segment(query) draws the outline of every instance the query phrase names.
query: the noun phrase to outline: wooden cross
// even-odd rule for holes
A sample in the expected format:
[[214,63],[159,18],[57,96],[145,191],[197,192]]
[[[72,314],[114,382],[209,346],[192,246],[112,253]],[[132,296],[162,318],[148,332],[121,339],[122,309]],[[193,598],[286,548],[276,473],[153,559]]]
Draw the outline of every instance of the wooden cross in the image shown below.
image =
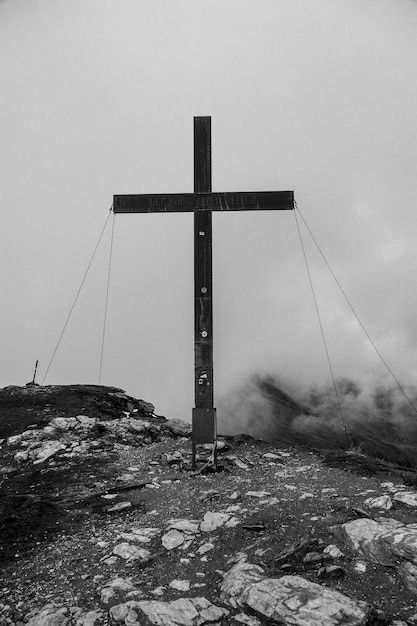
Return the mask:
[[194,279],[195,385],[195,407],[192,413],[192,426],[193,466],[195,466],[196,445],[204,443],[216,444],[217,430],[216,408],[214,409],[213,374],[212,257],[212,211],[259,210],[294,210],[294,193],[290,191],[212,193],[211,166],[211,117],[194,117],[194,193],[176,194],[160,194],[114,195],[113,206],[114,213],[185,212],[194,212]]

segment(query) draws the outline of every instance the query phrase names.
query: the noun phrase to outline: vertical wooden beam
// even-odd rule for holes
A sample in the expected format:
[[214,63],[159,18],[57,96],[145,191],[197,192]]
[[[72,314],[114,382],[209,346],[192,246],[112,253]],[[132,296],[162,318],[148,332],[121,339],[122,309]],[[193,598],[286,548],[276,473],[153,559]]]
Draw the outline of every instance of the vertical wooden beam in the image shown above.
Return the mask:
[[[216,422],[215,411],[213,407],[214,398],[213,381],[213,330],[212,279],[212,212],[208,210],[201,210],[194,213],[194,272],[195,332],[195,408],[193,412],[193,439],[194,453],[196,443],[214,443],[216,436]],[[211,117],[194,117],[194,193],[206,193],[212,191],[211,170]]]

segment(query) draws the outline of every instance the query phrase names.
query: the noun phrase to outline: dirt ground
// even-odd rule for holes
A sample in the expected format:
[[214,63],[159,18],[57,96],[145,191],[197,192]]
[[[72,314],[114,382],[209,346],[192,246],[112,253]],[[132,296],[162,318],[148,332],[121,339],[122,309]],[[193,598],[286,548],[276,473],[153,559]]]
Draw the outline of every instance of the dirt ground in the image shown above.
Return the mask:
[[[224,438],[216,472],[203,470],[210,452],[200,447],[198,471],[191,470],[191,444],[189,438],[164,436],[161,441],[141,446],[116,444],[99,453],[91,453],[69,460],[56,457],[53,462],[15,467],[5,442],[1,448],[3,477],[0,498],[1,553],[0,602],[15,607],[17,620],[32,609],[53,601],[90,609],[98,604],[100,587],[116,576],[129,577],[146,595],[164,587],[164,600],[176,599],[182,594],[169,584],[174,580],[189,580],[199,593],[214,602],[218,599],[218,588],[223,572],[227,571],[240,553],[245,553],[249,561],[260,564],[270,576],[295,573],[369,603],[384,613],[375,623],[387,623],[394,617],[403,619],[415,613],[415,599],[405,588],[394,569],[368,564],[365,575],[356,570],[357,557],[343,547],[344,556],[338,560],[340,577],[323,579],[320,572],[321,563],[304,563],[303,558],[308,549],[335,543],[332,527],[358,517],[376,515],[363,504],[366,497],[382,495],[384,481],[416,486],[416,474],[359,456],[333,453],[318,453],[304,449],[284,447],[277,442],[266,442],[242,436]],[[216,512],[230,511],[239,520],[235,527],[219,527],[205,537],[199,536],[188,549],[167,550],[161,543],[161,537],[171,520],[202,520],[207,511]],[[150,527],[162,530],[146,547],[152,554],[152,559],[144,565],[110,557],[121,535],[136,528]],[[37,421],[43,424],[53,415],[84,408],[86,416],[91,407],[58,406],[58,401],[46,415],[40,407],[26,406],[30,419],[2,430],[8,434]],[[376,513],[408,523],[417,523],[417,510],[396,502],[390,511]],[[132,507],[118,512],[108,512],[108,500],[102,498],[110,495],[113,503],[129,501]],[[180,453],[181,462],[172,464],[166,455]],[[208,541],[214,547],[206,552],[199,550]],[[298,541],[302,548],[292,551]]]

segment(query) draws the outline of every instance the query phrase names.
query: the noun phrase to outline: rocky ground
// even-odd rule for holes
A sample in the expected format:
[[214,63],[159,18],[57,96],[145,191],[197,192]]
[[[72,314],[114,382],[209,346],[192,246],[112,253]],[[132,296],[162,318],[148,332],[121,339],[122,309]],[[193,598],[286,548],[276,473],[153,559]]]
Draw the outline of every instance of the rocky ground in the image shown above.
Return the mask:
[[190,425],[156,416],[152,404],[131,398],[118,389],[88,386],[64,387],[10,387],[0,391],[1,452],[0,527],[2,540],[0,582],[0,624],[38,626],[164,625],[245,624],[252,626],[283,624],[304,626],[417,624],[417,495],[415,474],[353,453],[328,454],[287,447],[242,435],[219,439],[217,472],[211,464],[211,446],[199,448],[197,471],[191,469]]

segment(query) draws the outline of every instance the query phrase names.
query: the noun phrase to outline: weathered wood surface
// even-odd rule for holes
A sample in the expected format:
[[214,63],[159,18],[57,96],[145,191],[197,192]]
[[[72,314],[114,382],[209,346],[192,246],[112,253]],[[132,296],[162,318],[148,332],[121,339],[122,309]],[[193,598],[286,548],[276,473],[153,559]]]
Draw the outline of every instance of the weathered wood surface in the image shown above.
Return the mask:
[[113,208],[115,213],[140,213],[163,212],[186,212],[219,211],[264,210],[294,210],[294,195],[292,191],[270,191],[262,192],[243,192],[205,192],[166,194],[139,194],[115,195],[113,201]]
[[193,411],[193,457],[196,443],[214,443],[216,439],[216,412],[214,408],[213,369],[213,325],[212,252],[212,211],[267,210],[294,210],[294,191],[236,192],[212,192],[211,123],[211,117],[194,117],[194,193],[176,194],[136,194],[114,195],[113,204],[114,213],[194,212],[194,288],[195,388],[195,407]]

